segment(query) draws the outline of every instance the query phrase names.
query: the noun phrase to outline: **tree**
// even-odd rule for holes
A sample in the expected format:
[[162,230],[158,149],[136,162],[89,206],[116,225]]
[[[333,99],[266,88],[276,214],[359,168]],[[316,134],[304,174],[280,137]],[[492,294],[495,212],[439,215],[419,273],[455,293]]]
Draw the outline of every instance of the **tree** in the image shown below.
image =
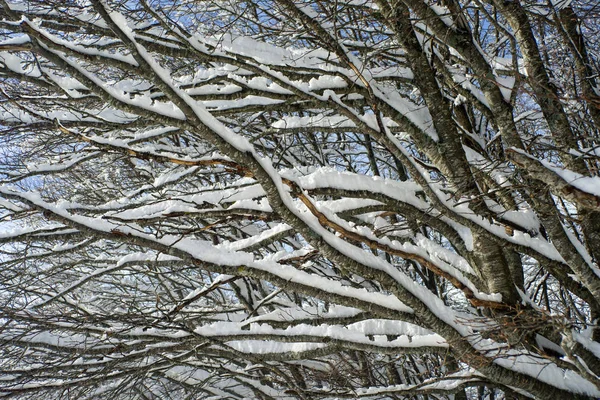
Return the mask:
[[0,56],[1,102],[0,221],[0,395],[10,398],[177,398],[317,399],[322,398],[570,398],[600,398],[600,332],[595,328],[600,314],[600,213],[599,142],[600,116],[598,6],[594,0],[358,0],[348,1],[236,0],[130,1],[96,0],[2,0]]

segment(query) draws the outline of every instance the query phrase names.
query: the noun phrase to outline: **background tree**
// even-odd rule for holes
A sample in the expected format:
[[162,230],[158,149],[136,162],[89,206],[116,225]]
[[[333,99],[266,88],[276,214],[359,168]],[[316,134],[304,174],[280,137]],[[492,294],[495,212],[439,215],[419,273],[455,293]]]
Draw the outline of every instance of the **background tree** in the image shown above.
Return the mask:
[[0,395],[21,398],[178,398],[316,399],[321,398],[600,398],[600,338],[596,326],[600,313],[600,192],[598,139],[600,123],[598,4],[595,0],[496,0],[208,1],[2,0],[0,28],[1,129],[0,194]]

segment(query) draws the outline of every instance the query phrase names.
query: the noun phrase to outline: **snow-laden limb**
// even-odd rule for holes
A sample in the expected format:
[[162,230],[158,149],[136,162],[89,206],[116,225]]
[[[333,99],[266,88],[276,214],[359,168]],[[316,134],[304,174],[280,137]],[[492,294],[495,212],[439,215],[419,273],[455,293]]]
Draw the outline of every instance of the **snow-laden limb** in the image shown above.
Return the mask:
[[[423,190],[420,186],[413,183],[407,184],[390,180],[375,179],[355,174],[344,173],[322,169],[298,178],[302,188],[309,190],[320,189],[336,190],[341,188],[346,195],[352,195],[357,197],[368,195],[378,199],[387,199],[405,204],[428,215],[434,216],[443,219],[445,210],[438,211],[422,199],[416,196]],[[480,217],[473,214],[473,211],[464,205],[458,204],[441,192],[440,188],[433,186],[437,197],[441,200],[455,213],[454,217],[460,218],[458,224],[455,220],[448,225],[460,235],[464,232],[466,227],[473,231],[501,239],[508,245],[514,245],[518,250],[546,260],[562,262],[564,261],[556,248],[540,237],[534,238],[529,235],[533,224],[528,221],[520,213],[501,210],[499,218],[512,222],[521,230],[508,233],[504,225],[492,224]],[[469,231],[469,237],[461,237],[470,249],[472,237]]]
[[511,161],[527,169],[527,173],[543,182],[549,186],[554,193],[579,206],[594,210],[600,210],[600,178],[596,177],[587,177],[573,171],[553,165],[549,161],[540,160],[518,149],[509,149],[509,157]]
[[[481,376],[476,373],[460,372],[441,379],[433,379],[427,380],[422,383],[414,385],[409,384],[395,385],[384,387],[376,387],[361,389],[352,393],[342,392],[337,392],[333,394],[328,393],[325,398],[356,398],[375,399],[393,395],[401,396],[420,395],[446,395],[458,392],[462,390],[466,387],[476,387],[485,383]],[[324,393],[314,392],[313,395],[326,394]]]
[[[304,286],[330,293],[336,297],[351,299],[359,303],[363,301],[398,312],[411,313],[411,309],[392,296],[387,296],[380,293],[370,293],[362,289],[350,288],[337,283],[333,283],[322,277],[304,272],[298,271],[294,268],[285,266],[268,259],[260,260],[254,260],[251,254],[238,251],[230,251],[212,246],[206,241],[184,239],[171,235],[158,239],[152,235],[146,234],[137,227],[126,227],[100,219],[70,214],[65,204],[57,206],[45,202],[35,193],[18,193],[9,188],[0,187],[0,193],[11,198],[17,198],[36,206],[54,215],[68,224],[82,230],[113,238],[128,238],[174,256],[190,260],[200,264],[213,264],[213,268],[229,271],[242,275],[247,274],[254,275],[253,271],[265,273],[282,282]],[[23,235],[22,231],[16,231],[15,235]],[[26,230],[27,235],[33,232]]]

